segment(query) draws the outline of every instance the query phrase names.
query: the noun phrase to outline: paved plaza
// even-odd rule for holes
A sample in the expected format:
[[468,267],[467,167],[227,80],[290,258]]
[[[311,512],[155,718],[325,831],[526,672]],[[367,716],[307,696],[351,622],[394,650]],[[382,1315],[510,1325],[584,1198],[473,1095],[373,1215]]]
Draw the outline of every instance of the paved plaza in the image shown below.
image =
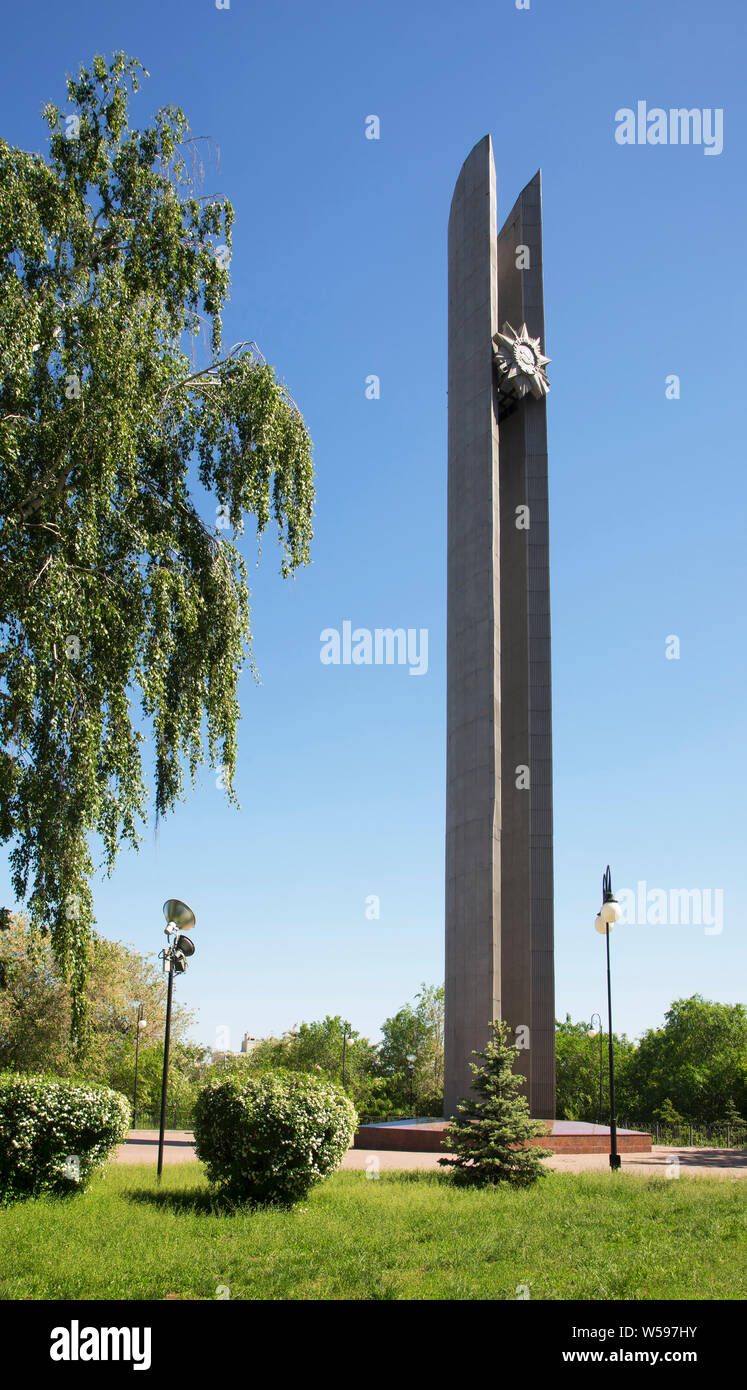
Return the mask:
[[[672,1179],[675,1175],[704,1177],[735,1178],[747,1176],[747,1150],[687,1147],[655,1146],[650,1153],[626,1154],[622,1156],[622,1168],[626,1172]],[[370,1172],[388,1170],[437,1169],[438,1154],[358,1149],[351,1148],[343,1160],[342,1168]],[[158,1134],[155,1130],[131,1131],[128,1140],[118,1148],[114,1161],[129,1164],[157,1162]],[[606,1154],[557,1154],[542,1162],[559,1172],[610,1171]],[[164,1163],[171,1164],[196,1160],[193,1137],[190,1131],[165,1131]]]

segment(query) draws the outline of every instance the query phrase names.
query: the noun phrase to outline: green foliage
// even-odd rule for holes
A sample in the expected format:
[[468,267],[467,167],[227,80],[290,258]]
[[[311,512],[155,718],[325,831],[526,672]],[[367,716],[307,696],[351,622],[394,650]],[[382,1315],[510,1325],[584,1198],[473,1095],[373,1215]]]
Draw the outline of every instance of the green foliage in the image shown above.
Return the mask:
[[457,1119],[452,1120],[448,1133],[448,1146],[453,1157],[442,1157],[438,1163],[452,1169],[452,1180],[460,1186],[483,1186],[504,1182],[519,1186],[528,1186],[545,1174],[540,1161],[551,1152],[535,1146],[524,1147],[526,1141],[543,1135],[547,1132],[544,1123],[530,1118],[528,1102],[519,1092],[526,1079],[512,1069],[519,1050],[509,1041],[510,1031],[507,1023],[496,1021],[491,1024],[491,1035],[484,1052],[474,1054],[483,1064],[471,1063],[475,1096],[459,1102]]
[[[672,1003],[662,1028],[647,1030],[636,1045],[623,1036],[614,1038],[616,1103],[619,1115],[635,1123],[658,1122],[672,1127],[687,1122],[709,1125],[722,1121],[730,1104],[738,1115],[747,1115],[747,1011],[743,1004],[729,1005],[714,1003],[696,995]],[[564,1023],[556,1022],[557,1114],[564,1118],[595,1121],[598,1117],[599,1037],[590,1038],[587,1023],[573,1023],[568,1015]],[[603,1092],[603,1122],[607,1122],[609,1100],[607,1042],[605,1034],[602,1058]]]
[[653,1119],[663,1126],[677,1126],[681,1125],[683,1121],[683,1117],[677,1112],[670,1099],[667,1097],[662,1104],[654,1109],[653,1114]]
[[0,934],[0,1069],[64,1071],[69,1057],[69,991],[59,975],[47,940],[33,940],[22,916],[9,913],[7,928]]
[[747,1134],[747,1124],[736,1108],[733,1101],[730,1098],[725,1105],[723,1114],[721,1118],[722,1123],[729,1126],[731,1131],[730,1136],[732,1142],[739,1141],[743,1141]]
[[339,1084],[350,1097],[359,1113],[371,1114],[385,1097],[386,1083],[375,1074],[376,1052],[368,1040],[363,1038],[343,1017],[327,1015],[324,1019],[301,1024],[281,1037],[261,1040],[246,1059],[234,1059],[233,1065],[244,1063],[252,1075],[279,1070],[307,1074]]
[[352,1103],[339,1087],[306,1075],[276,1073],[242,1080],[235,1075],[224,1082],[213,1082],[199,1093],[195,1109],[194,1128],[197,1155],[205,1164],[208,1177],[231,1200],[259,1205],[277,1204],[289,1206],[304,1198],[313,1186],[337,1168],[353,1137],[358,1119]]
[[[245,1302],[247,1318],[269,1304],[329,1301],[337,1305],[336,1318],[345,1304],[387,1300],[445,1306],[454,1301],[481,1303],[491,1320],[512,1309],[522,1292],[536,1305],[544,1301],[582,1301],[613,1311],[610,1301],[659,1300],[683,1313],[688,1301],[730,1300],[736,1307],[747,1297],[747,1263],[743,1260],[745,1182],[689,1178],[685,1166],[676,1182],[621,1171],[612,1183],[608,1172],[550,1173],[539,1187],[458,1189],[440,1172],[382,1170],[376,1181],[361,1171],[339,1171],[310,1193],[302,1215],[274,1207],[224,1210],[211,1193],[201,1163],[166,1164],[160,1185],[153,1164],[111,1164],[105,1176],[74,1202],[36,1201],[0,1210],[2,1296],[10,1317],[18,1300],[52,1300],[60,1322],[60,1300],[149,1300],[183,1300],[186,1318],[196,1322],[195,1302],[215,1302],[218,1285],[228,1286],[237,1322]],[[188,1325],[181,1336],[198,1358],[197,1341]],[[557,1362],[557,1344],[548,1339],[547,1371]],[[215,1365],[223,1344],[210,1343]],[[106,1384],[115,1368],[110,1365],[98,1379]]]
[[[255,519],[258,536],[274,521],[279,536],[284,576],[308,562],[313,496],[310,441],[298,409],[252,344],[222,350],[221,312],[228,293],[233,208],[224,198],[199,196],[186,161],[196,148],[182,110],[170,104],[144,130],[129,127],[128,104],[143,68],[120,52],[109,65],[100,57],[67,83],[67,115],[51,104],[44,113],[50,132],[49,159],[0,143],[0,840],[12,843],[13,886],[19,902],[28,896],[33,929],[51,929],[56,961],[71,986],[72,1028],[82,1030],[93,918],[91,836],[101,837],[104,867],[111,873],[122,840],[137,848],[148,802],[140,749],[150,728],[154,745],[156,817],[166,814],[184,794],[183,765],[194,782],[206,752],[233,801],[239,676],[250,652],[249,596],[244,558],[225,530],[241,535],[247,515]],[[204,366],[188,355],[202,333],[206,345]]]
[[747,1115],[747,1010],[743,1004],[726,1005],[708,1001],[697,994],[689,998],[675,1000],[666,1014],[664,1028],[646,1030],[628,1061],[620,1097],[620,1113],[648,1117],[668,1100],[677,1112],[688,1120],[708,1124],[721,1121],[730,1102],[741,1116]]
[[7,1201],[48,1192],[63,1195],[83,1190],[106,1160],[111,1150],[126,1137],[130,1121],[129,1103],[122,1095],[109,1088],[76,1086],[68,1082],[44,1077],[5,1072],[0,1075],[0,1199]]
[[[556,1115],[560,1118],[599,1122],[600,1065],[602,1081],[602,1123],[609,1123],[608,1033],[603,1034],[601,1045],[599,1035],[592,1037],[590,1025],[584,1022],[574,1023],[567,1014],[564,1022],[556,1020],[555,1031],[556,1059]],[[617,1102],[624,1085],[627,1063],[634,1046],[624,1034],[613,1038]]]
[[[372,1121],[411,1115],[414,1108],[419,1114],[441,1115],[443,1104],[443,986],[422,986],[413,1007],[408,1004],[382,1025],[383,1043],[377,1048],[355,1030],[340,1014],[300,1025],[279,1038],[264,1038],[245,1061],[252,1074],[281,1069],[311,1074],[343,1085],[359,1113]],[[412,1105],[409,1054],[415,1057],[412,1079]]]
[[288,1033],[276,1043],[275,1061],[289,1070],[308,1072],[316,1070],[342,1083],[344,1065],[346,1085],[370,1070],[372,1065],[372,1051],[370,1043],[351,1027],[350,1023],[340,1016],[327,1016],[322,1020],[309,1023],[302,1022],[298,1028]]
[[387,1083],[386,1094],[391,1107],[410,1113],[410,1064],[407,1056],[414,1056],[412,1083],[413,1107],[417,1114],[440,1116],[443,1108],[444,1022],[444,986],[428,986],[424,983],[415,998],[414,1006],[408,1003],[382,1024],[382,1044],[379,1051],[378,1066],[380,1073]]
[[[70,1037],[70,988],[62,978],[48,938],[33,935],[22,915],[11,914],[10,926],[0,934],[0,1067],[26,1072],[43,1071],[64,1075],[83,1084],[92,1082],[111,1086],[131,1098],[133,1093],[137,1005],[141,1002],[146,1023],[139,1046],[138,1093],[140,1110],[154,1109],[159,1102],[165,1016],[165,982],[162,973],[146,958],[120,942],[109,941],[94,934],[89,945],[89,963],[86,983],[87,1027],[73,1047]],[[176,1000],[172,1012],[172,1045],[170,1065],[170,1101],[192,1101],[203,1077],[205,1049],[183,1038],[195,1016]]]

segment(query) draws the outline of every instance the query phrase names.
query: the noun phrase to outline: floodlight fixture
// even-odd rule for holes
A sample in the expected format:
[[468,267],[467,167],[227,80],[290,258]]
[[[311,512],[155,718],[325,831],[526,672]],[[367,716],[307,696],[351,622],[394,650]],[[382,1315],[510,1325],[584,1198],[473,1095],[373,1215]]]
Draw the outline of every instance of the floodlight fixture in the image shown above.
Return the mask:
[[169,1054],[173,985],[174,975],[184,973],[187,968],[188,958],[194,954],[195,948],[190,938],[182,934],[184,930],[194,929],[196,923],[195,914],[187,904],[178,899],[167,899],[163,905],[163,913],[167,924],[165,930],[167,945],[162,953],[164,968],[168,973],[167,1003],[165,1027],[157,1174],[159,1182],[162,1174]]
[[170,899],[164,903],[163,910],[168,926],[174,926],[184,931],[194,927],[196,923],[195,915],[188,905],[178,899]]

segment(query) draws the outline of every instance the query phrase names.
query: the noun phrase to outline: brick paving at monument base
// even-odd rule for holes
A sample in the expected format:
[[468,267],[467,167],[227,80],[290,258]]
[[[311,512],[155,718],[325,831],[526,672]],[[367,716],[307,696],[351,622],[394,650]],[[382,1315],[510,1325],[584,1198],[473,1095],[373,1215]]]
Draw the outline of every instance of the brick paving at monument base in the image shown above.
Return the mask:
[[[354,1139],[354,1148],[368,1150],[389,1149],[398,1151],[443,1153],[443,1144],[448,1125],[444,1120],[410,1120],[360,1125]],[[609,1128],[595,1123],[557,1120],[541,1122],[546,1126],[546,1134],[527,1140],[529,1146],[544,1147],[556,1153],[583,1154],[608,1153],[610,1145]],[[651,1133],[617,1127],[618,1153],[648,1153],[653,1145]]]
[[[655,1146],[650,1152],[625,1154],[622,1158],[623,1171],[672,1179],[675,1158],[681,1176],[736,1178],[747,1176],[747,1150]],[[350,1148],[341,1165],[344,1170],[432,1170],[438,1168],[438,1156],[434,1153]],[[151,1163],[156,1166],[158,1147],[158,1131],[131,1131],[128,1140],[119,1147],[114,1157],[115,1162],[129,1164]],[[608,1153],[565,1154],[559,1153],[543,1161],[545,1165],[559,1172],[609,1171]],[[165,1131],[164,1164],[195,1161],[193,1134],[188,1131]]]

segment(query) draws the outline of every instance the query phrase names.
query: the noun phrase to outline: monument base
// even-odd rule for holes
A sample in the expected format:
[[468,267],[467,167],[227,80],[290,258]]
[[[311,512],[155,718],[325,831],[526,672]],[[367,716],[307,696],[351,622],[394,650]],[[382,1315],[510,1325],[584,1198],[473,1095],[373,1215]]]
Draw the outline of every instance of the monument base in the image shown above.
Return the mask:
[[[353,1141],[356,1149],[438,1153],[448,1153],[447,1133],[449,1126],[446,1120],[411,1120],[360,1125]],[[610,1146],[610,1127],[579,1121],[555,1120],[542,1122],[547,1126],[546,1136],[528,1141],[530,1145],[543,1147],[557,1153],[574,1154],[608,1153]],[[652,1137],[650,1133],[617,1128],[617,1147],[619,1153],[647,1153],[651,1151]]]

